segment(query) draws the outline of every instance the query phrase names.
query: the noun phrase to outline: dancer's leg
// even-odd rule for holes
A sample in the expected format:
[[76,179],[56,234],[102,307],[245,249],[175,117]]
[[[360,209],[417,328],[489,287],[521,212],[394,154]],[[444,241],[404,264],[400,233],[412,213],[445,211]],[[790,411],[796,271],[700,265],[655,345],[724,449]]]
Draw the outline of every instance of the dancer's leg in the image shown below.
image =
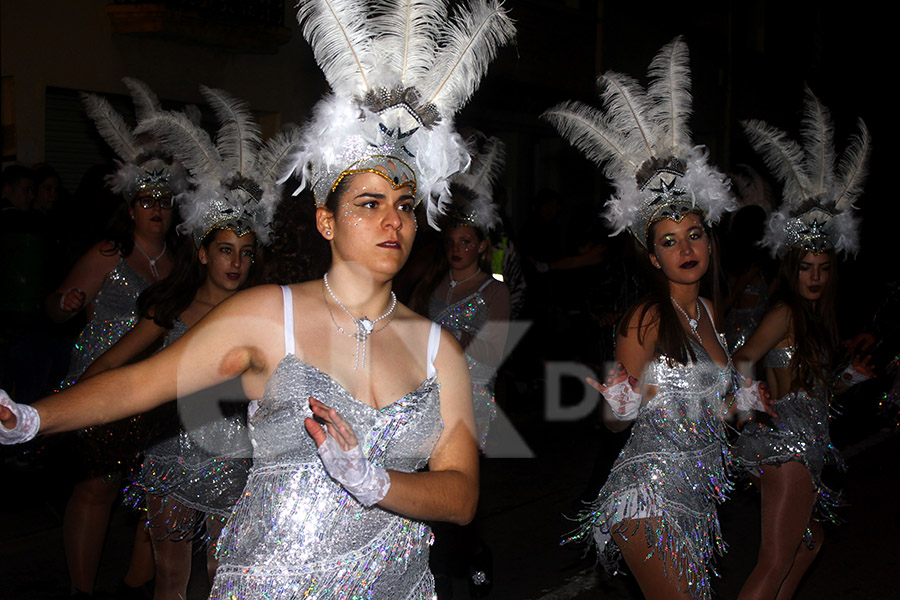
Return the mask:
[[[779,466],[769,465],[762,467],[760,487],[761,495],[761,540],[757,564],[745,583],[738,598],[740,600],[773,600],[779,596],[779,591],[790,574],[811,517],[816,498],[816,491],[811,475],[804,465],[798,462],[789,462]],[[798,564],[804,570],[811,561],[811,557],[805,566]],[[802,572],[795,579],[799,582]]]
[[132,552],[127,572],[123,580],[124,585],[131,588],[137,588],[147,583],[153,579],[155,573],[154,560],[150,536],[147,527],[146,519],[141,519],[137,524]]
[[65,555],[71,581],[72,591],[92,593],[106,535],[113,503],[120,489],[121,475],[92,477],[76,483],[71,496],[65,508],[63,524],[63,538]]
[[799,546],[797,550],[792,568],[782,585],[775,600],[791,600],[803,577],[813,562],[820,550],[824,541],[824,530],[821,524],[817,521],[811,520],[809,526],[812,533],[812,548],[804,541]]
[[685,579],[676,577],[678,570],[677,560],[668,560],[656,550],[648,560],[647,555],[650,549],[645,531],[644,519],[634,532],[634,521],[628,521],[622,531],[626,532],[627,539],[618,533],[613,533],[613,539],[618,546],[630,570],[637,580],[645,598],[649,600],[684,600],[691,597],[688,591],[688,587]]
[[193,513],[192,509],[176,507],[156,497],[147,496],[148,513],[150,517],[150,533],[156,570],[156,580],[154,586],[154,600],[183,600],[187,595],[187,587],[191,572],[192,544],[189,533],[182,536],[176,534],[166,536],[168,524],[190,522],[191,516],[186,511]]

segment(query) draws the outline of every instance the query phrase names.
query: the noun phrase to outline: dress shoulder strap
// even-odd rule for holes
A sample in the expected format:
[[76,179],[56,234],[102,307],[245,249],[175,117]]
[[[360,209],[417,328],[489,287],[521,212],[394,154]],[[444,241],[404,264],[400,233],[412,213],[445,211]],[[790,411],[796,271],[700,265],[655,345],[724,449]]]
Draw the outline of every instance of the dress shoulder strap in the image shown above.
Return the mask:
[[726,356],[730,356],[726,346],[723,342],[722,337],[716,329],[715,322],[713,315],[706,300],[702,298],[699,298],[700,303],[701,303],[706,311],[715,332],[717,340],[722,348],[726,351]]
[[294,354],[295,352],[294,327],[292,293],[290,289],[286,284],[281,287],[283,293],[284,305],[284,327],[285,355]]
[[482,291],[495,280],[493,276],[489,276],[487,280],[479,287],[477,291],[480,292]]
[[428,344],[426,370],[427,378],[433,377],[437,372],[434,364],[439,348],[441,336],[441,327],[439,324],[432,322],[429,335]]

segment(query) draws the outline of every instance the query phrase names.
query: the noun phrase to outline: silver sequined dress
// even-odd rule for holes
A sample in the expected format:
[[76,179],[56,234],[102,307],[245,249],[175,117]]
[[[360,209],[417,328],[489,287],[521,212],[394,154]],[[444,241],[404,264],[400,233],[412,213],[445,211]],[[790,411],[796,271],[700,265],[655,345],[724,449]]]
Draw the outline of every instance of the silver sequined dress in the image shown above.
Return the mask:
[[[429,342],[428,377],[417,389],[379,410],[359,402],[327,374],[295,357],[292,336],[285,336],[286,355],[277,367],[249,423],[255,459],[245,491],[221,535],[218,548],[219,564],[211,595],[211,599],[263,599],[267,600],[308,599],[435,599],[434,582],[427,565],[433,537],[429,526],[379,508],[362,506],[324,471],[314,442],[304,429],[304,419],[311,416],[308,397],[315,397],[338,410],[353,428],[369,460],[391,470],[413,472],[424,467],[442,431],[439,390],[432,364],[440,337],[440,327],[433,325]],[[286,331],[293,331],[289,289],[285,288]]]
[[[63,389],[75,383],[92,363],[134,326],[138,319],[136,308],[137,297],[149,284],[125,259],[121,259],[115,267],[110,271],[93,301],[93,316],[77,338],[72,351],[69,373],[58,388]],[[140,416],[105,425],[89,428],[79,432],[82,453],[91,474],[99,475],[126,470],[132,466],[140,449]]]
[[[609,476],[598,497],[581,516],[581,525],[569,539],[582,540],[592,537],[598,548],[598,558],[606,569],[615,572],[622,556],[610,533],[618,530],[627,537],[641,527],[652,546],[647,553],[665,556],[669,578],[686,580],[693,598],[706,599],[710,598],[710,578],[714,556],[724,551],[716,510],[730,488],[728,473],[730,458],[722,417],[725,410],[724,398],[733,383],[734,371],[730,363],[724,367],[717,365],[699,344],[692,340],[691,345],[696,358],[694,364],[670,366],[662,355],[648,365],[642,377],[642,384],[658,386],[658,391],[640,410],[632,426],[631,436],[613,466]],[[670,561],[674,555],[681,559],[673,570]]]
[[[160,525],[165,527],[163,535],[172,534],[177,537],[198,534],[205,515],[213,515],[222,518],[230,515],[244,488],[251,463],[252,453],[244,417],[236,413],[225,415],[221,412],[220,399],[236,399],[233,393],[229,395],[229,387],[223,385],[212,388],[178,401],[178,410],[162,423],[155,424],[154,432],[161,430],[145,451],[143,464],[133,486],[128,491],[129,501],[135,505],[142,503],[145,494],[159,498],[174,520]],[[189,329],[180,319],[176,319],[164,342],[164,347],[169,346]],[[177,510],[182,507],[191,510]]]
[[[490,278],[476,292],[450,305],[435,296],[431,297],[429,303],[429,318],[451,332],[458,340],[462,331],[473,336],[477,335],[488,322],[489,307],[482,294],[483,289],[495,279]],[[480,446],[484,450],[489,429],[497,413],[494,391],[494,384],[497,372],[495,368],[467,353],[466,358],[473,387],[473,398],[476,429]]]
[[[777,465],[793,461],[802,462],[809,471],[817,490],[816,512],[823,518],[834,520],[834,510],[840,501],[839,495],[828,488],[822,481],[822,472],[826,464],[833,464],[843,469],[843,460],[831,441],[829,430],[829,393],[801,391],[791,392],[775,400],[772,407],[778,418],[765,416],[750,421],[735,444],[734,451],[737,466],[757,475],[762,465]],[[764,366],[771,368],[790,368],[794,347],[771,349],[764,358]]]
[[767,299],[768,287],[764,282],[748,284],[745,289],[743,294],[758,296],[758,302],[751,308],[733,308],[725,315],[725,335],[729,350],[732,354],[742,347],[755,331],[766,312],[768,305]]

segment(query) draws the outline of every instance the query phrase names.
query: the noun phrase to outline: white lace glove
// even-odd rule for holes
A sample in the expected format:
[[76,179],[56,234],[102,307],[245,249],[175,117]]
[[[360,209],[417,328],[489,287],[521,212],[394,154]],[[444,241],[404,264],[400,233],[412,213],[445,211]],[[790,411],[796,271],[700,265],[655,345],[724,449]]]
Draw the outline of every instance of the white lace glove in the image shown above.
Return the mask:
[[11,400],[5,391],[0,388],[0,405],[6,407],[16,416],[17,420],[16,426],[11,430],[0,424],[0,444],[5,445],[10,445],[23,443],[29,441],[35,437],[40,428],[40,418],[37,410],[29,405],[19,404]]
[[608,387],[601,392],[605,400],[611,408],[616,420],[627,421],[635,420],[641,406],[642,397],[641,393],[634,391],[628,377],[625,380]]
[[324,443],[319,446],[318,451],[325,468],[329,475],[338,482],[361,503],[368,507],[373,506],[385,497],[391,484],[389,475],[385,469],[375,465],[367,460],[363,454],[359,444],[348,450],[344,451],[332,436],[328,435]]
[[872,378],[872,377],[860,372],[855,369],[853,364],[849,364],[838,376],[839,381],[848,386],[853,386],[868,380]]
[[739,411],[748,411],[753,410],[761,412],[767,412],[760,393],[760,381],[747,379],[750,384],[744,383],[735,393],[735,401]]

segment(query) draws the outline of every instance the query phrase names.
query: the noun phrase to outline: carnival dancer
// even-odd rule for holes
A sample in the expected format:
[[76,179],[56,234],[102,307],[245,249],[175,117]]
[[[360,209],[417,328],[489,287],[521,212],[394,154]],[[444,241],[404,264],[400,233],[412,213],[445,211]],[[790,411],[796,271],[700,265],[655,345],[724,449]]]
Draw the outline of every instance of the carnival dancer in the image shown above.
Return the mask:
[[756,119],[744,123],[750,142],[783,185],[782,207],[770,216],[763,244],[781,259],[774,305],[734,358],[736,366],[748,377],[760,361],[775,400],[773,408],[778,418],[754,418],[744,429],[735,446],[735,462],[760,480],[762,533],[758,562],[738,596],[741,600],[790,599],[822,545],[824,530],[813,514],[829,520],[840,497],[821,482],[825,464],[843,465],[839,454],[831,442],[828,423],[831,394],[874,374],[865,362],[856,360],[835,381],[831,375],[839,347],[835,308],[837,253],[854,254],[858,251],[858,222],[853,206],[862,191],[870,148],[870,134],[860,119],[860,133],[854,137],[837,165],[830,113],[807,88],[800,144],[780,130]]
[[[66,392],[32,405],[0,409],[5,439],[32,436],[42,422],[47,433],[150,408],[174,397],[239,375],[248,397],[259,400],[249,423],[255,459],[247,485],[219,541],[219,564],[211,598],[426,598],[434,595],[434,582],[427,565],[431,533],[423,519],[468,523],[477,505],[477,456],[470,385],[463,353],[451,335],[395,301],[390,282],[408,256],[415,233],[414,208],[419,200],[435,197],[432,216],[448,198],[447,178],[468,165],[468,153],[452,126],[452,115],[470,98],[496,49],[514,36],[514,27],[499,2],[478,1],[449,13],[446,3],[410,4],[309,1],[301,4],[298,19],[334,92],[322,100],[305,132],[306,144],[296,159],[304,184],[313,190],[319,207],[315,222],[332,249],[331,267],[323,280],[282,287],[260,286],[241,292],[218,306],[170,347],[142,362],[98,375]],[[115,403],[103,396],[110,389],[118,390]]]
[[679,37],[660,50],[650,66],[647,91],[626,74],[606,73],[598,81],[606,108],[598,109],[572,102],[557,106],[543,115],[574,145],[603,167],[617,189],[604,215],[617,234],[627,228],[636,239],[654,278],[650,294],[626,312],[620,325],[616,349],[617,371],[605,385],[589,380],[606,398],[611,430],[633,429],[596,500],[580,515],[580,526],[567,540],[595,540],[601,564],[613,571],[622,556],[648,598],[709,598],[713,557],[724,549],[715,508],[731,487],[727,477],[730,458],[722,420],[732,404],[726,399],[734,374],[724,342],[716,327],[714,302],[700,296],[701,287],[716,280],[717,252],[709,227],[735,207],[726,178],[707,161],[707,149],[692,144],[687,124],[691,109],[688,48]]
[[[291,129],[271,139],[264,147],[248,105],[220,90],[201,87],[201,92],[214,109],[221,124],[215,145],[206,133],[183,114],[155,112],[143,118],[137,129],[152,131],[188,169],[190,189],[176,197],[183,220],[177,229],[192,240],[179,251],[171,277],[149,287],[137,301],[141,319],[122,339],[90,365],[86,377],[126,364],[163,340],[168,347],[211,310],[246,285],[257,254],[257,242],[269,241],[269,225],[281,196],[281,186],[274,180],[284,171],[300,135]],[[206,531],[208,572],[211,581],[217,565],[213,550],[226,517],[230,514],[245,485],[252,455],[244,419],[238,414],[223,415],[219,406],[220,395],[229,390],[217,388],[204,394],[206,402],[188,397],[180,400],[179,407],[198,416],[172,413],[170,423],[155,426],[139,473],[127,495],[134,506],[146,503],[156,572],[154,591],[155,600],[185,599],[191,570],[192,542]]]
[[[114,220],[110,238],[94,245],[76,264],[57,290],[47,298],[45,309],[52,320],[63,323],[85,309],[88,315],[87,325],[76,340],[68,374],[59,388],[65,389],[79,380],[86,368],[137,322],[136,299],[147,286],[167,276],[172,268],[172,250],[167,239],[172,221],[173,196],[184,188],[185,176],[180,166],[150,138],[137,136],[104,98],[85,93],[82,97],[88,115],[96,124],[99,132],[120,158],[117,169],[107,182],[114,192],[121,195],[127,203]],[[73,593],[92,594],[112,505],[121,488],[122,476],[134,466],[140,447],[139,418],[79,432],[78,445],[86,477],[75,484],[64,513],[63,532],[66,559]],[[127,77],[124,81],[130,91],[138,119],[159,108],[158,100],[144,83]],[[128,573],[125,583],[137,586],[153,575],[149,573]],[[146,545],[146,564],[151,564],[149,549]]]

